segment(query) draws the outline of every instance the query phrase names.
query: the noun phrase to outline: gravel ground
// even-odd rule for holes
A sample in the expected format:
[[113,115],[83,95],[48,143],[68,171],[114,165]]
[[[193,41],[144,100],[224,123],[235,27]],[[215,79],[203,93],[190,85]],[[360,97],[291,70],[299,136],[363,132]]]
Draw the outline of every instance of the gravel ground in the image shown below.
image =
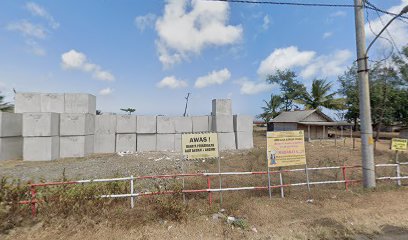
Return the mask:
[[[14,179],[20,179],[24,181],[32,181],[47,180],[49,181],[62,179],[64,172],[66,178],[72,180],[129,176],[133,174],[134,176],[147,175],[152,175],[178,173],[182,173],[182,157],[180,153],[164,152],[150,152],[146,153],[138,153],[122,156],[115,154],[96,154],[83,158],[70,158],[53,161],[36,162],[14,161],[4,161],[0,162],[0,177],[8,177]],[[187,171],[199,171],[200,167],[195,167],[198,163],[202,163],[201,159],[200,161],[185,161],[184,166]],[[224,152],[221,154],[229,156],[248,151],[235,151],[233,152]]]

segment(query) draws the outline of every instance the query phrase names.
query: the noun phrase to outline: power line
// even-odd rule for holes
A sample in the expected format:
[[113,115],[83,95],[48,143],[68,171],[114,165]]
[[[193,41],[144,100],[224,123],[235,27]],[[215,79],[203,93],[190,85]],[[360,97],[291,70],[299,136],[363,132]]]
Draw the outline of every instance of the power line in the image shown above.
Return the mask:
[[256,4],[260,4],[279,5],[298,6],[315,7],[346,7],[353,8],[356,6],[353,4],[336,4],[316,3],[311,3],[291,2],[271,1],[260,1],[242,0],[206,0],[209,1],[228,2],[235,3],[241,3]]
[[[390,12],[385,10],[383,10],[375,6],[375,5],[370,2],[366,0],[363,2],[365,2],[366,8],[379,12],[393,16],[397,16],[400,14]],[[408,20],[408,17],[404,16],[400,16],[397,18],[406,23],[408,22],[401,20],[404,19]]]
[[[338,4],[316,3],[308,3],[296,2],[274,1],[267,1],[247,0],[205,0],[208,1],[223,2],[236,3],[257,4],[278,5],[294,6],[313,7],[342,7],[347,8],[362,7],[352,4]],[[404,16],[398,16],[400,14],[390,12],[388,11],[377,8],[376,6],[367,1],[364,1],[367,9],[378,11],[382,13],[394,16],[397,16],[399,20],[404,21],[402,20],[404,19],[408,20],[408,17]]]
[[[371,25],[371,23],[369,19],[369,14],[367,10],[367,8],[365,8],[366,12],[366,20],[368,24],[369,29],[374,36],[375,34],[375,36],[385,40],[389,42],[388,43],[392,46],[390,54],[384,58],[376,61],[370,60],[369,61],[377,63],[382,62],[387,60],[393,55],[395,47],[393,42],[389,39],[385,37],[381,36],[378,36],[378,35],[373,29]],[[391,37],[391,36],[389,33],[388,35]],[[382,24],[382,21],[381,22]],[[387,31],[388,33],[388,30]]]

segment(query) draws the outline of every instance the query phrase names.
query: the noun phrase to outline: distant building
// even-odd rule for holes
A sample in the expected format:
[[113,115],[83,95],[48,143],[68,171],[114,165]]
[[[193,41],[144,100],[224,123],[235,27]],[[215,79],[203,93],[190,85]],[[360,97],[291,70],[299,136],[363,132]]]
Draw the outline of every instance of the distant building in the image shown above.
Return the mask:
[[408,127],[404,128],[403,127],[400,131],[400,133],[399,137],[402,138],[408,139]]
[[320,111],[321,110],[304,110],[283,112],[273,119],[268,130],[271,131],[285,131],[300,130],[304,130],[305,134],[305,139],[309,140],[318,139],[328,139],[328,134],[327,127],[338,127],[349,126],[353,124],[345,122],[341,122],[335,121]]

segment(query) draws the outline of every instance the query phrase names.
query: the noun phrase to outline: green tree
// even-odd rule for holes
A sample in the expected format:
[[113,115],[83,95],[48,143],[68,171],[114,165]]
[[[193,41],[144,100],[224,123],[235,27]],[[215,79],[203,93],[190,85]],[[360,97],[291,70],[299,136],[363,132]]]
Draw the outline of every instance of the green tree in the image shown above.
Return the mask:
[[359,100],[358,83],[357,66],[358,65],[354,64],[341,75],[337,78],[340,84],[339,92],[345,99],[345,104],[347,111],[345,115],[345,119],[354,123],[354,129],[357,130],[359,115]]
[[340,110],[345,108],[345,103],[344,98],[335,98],[337,93],[332,91],[333,84],[323,79],[314,79],[312,85],[311,92],[304,91],[296,102],[304,105],[306,109],[319,109],[323,107],[334,110]]
[[5,98],[5,96],[1,94],[1,91],[0,93],[0,112],[12,112],[14,109],[14,105],[11,104],[7,102],[4,102]]
[[283,103],[283,100],[281,96],[271,94],[270,100],[269,101],[263,100],[266,106],[262,107],[263,113],[260,114],[256,117],[263,119],[266,123],[270,122],[270,120],[276,117],[281,111]]
[[119,110],[126,112],[130,115],[137,110],[133,108],[125,108],[127,109],[123,108]]
[[274,74],[267,77],[267,82],[271,84],[277,84],[280,86],[280,90],[282,94],[283,104],[283,109],[286,111],[291,111],[294,105],[294,101],[298,100],[306,90],[305,86],[298,81],[295,72],[290,70],[279,70]]

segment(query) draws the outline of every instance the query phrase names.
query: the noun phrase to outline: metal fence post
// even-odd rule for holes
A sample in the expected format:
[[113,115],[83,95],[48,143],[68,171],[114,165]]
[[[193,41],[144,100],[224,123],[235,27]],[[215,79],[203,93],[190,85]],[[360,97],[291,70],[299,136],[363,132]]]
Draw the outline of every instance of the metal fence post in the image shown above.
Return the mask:
[[[209,191],[211,188],[211,181],[210,176],[207,176],[207,188]],[[211,207],[212,203],[212,192],[210,191],[208,193],[208,198],[209,204]]]
[[35,186],[31,185],[30,186],[31,202],[31,206],[32,216],[35,217],[36,217],[36,190]]
[[396,166],[396,174],[398,179],[397,180],[397,185],[400,186],[401,186],[401,181],[400,176],[401,178],[400,169],[399,155],[399,151],[397,149],[395,158]]
[[131,207],[133,210],[134,206],[134,195],[133,197],[134,191],[134,177],[135,176],[131,175],[130,180],[130,186],[131,202]]

